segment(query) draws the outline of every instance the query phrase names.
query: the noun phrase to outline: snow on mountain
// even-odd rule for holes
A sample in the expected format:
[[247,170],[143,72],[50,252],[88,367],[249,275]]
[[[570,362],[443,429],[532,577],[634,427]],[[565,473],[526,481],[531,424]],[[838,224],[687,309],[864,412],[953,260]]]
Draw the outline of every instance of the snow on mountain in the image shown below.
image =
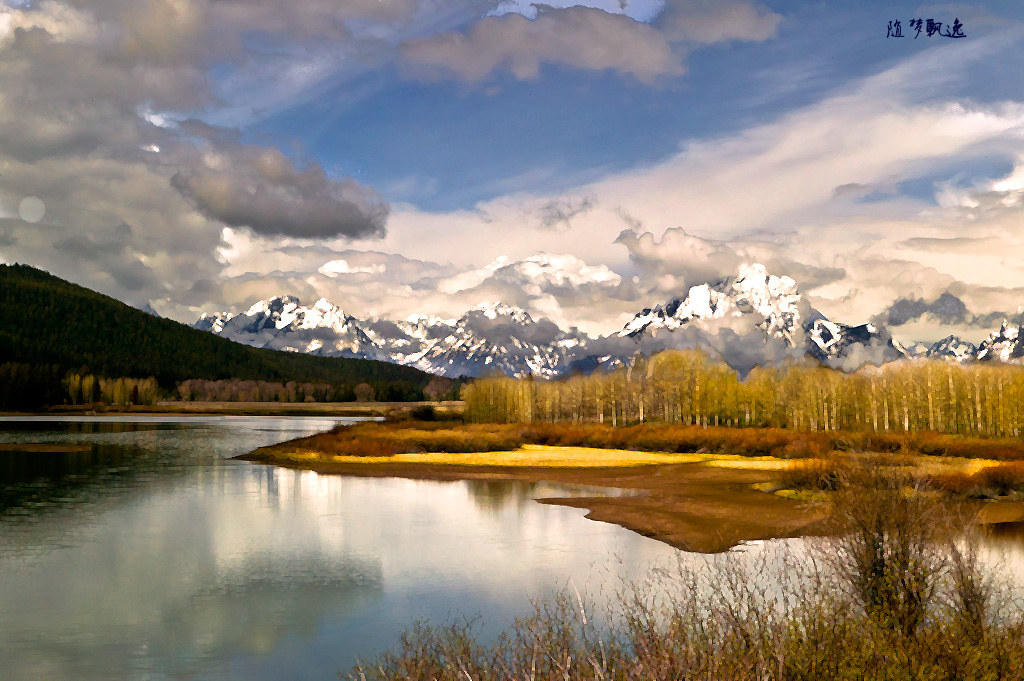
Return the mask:
[[203,313],[197,321],[192,326],[197,329],[211,332],[219,335],[223,330],[226,323],[232,319],[235,315],[231,313]]
[[928,349],[926,356],[930,358],[937,358],[946,359],[958,362],[963,362],[972,360],[976,358],[978,353],[978,349],[974,344],[954,335],[950,335],[935,343]]
[[372,318],[363,322],[362,327],[371,340],[377,345],[381,359],[386,359],[391,362],[403,364],[407,363],[406,358],[413,355],[421,354],[435,343],[451,335],[455,328],[457,320],[425,315],[414,315],[404,320],[396,321],[383,318]]
[[484,303],[468,312],[449,326],[447,320],[438,325],[416,326],[437,337],[439,327],[450,331],[446,336],[428,341],[423,351],[405,357],[403,362],[430,372],[448,376],[479,375],[492,372],[518,377],[532,374],[544,377],[558,376],[565,367],[570,354],[586,343],[587,337],[574,330],[566,332],[547,319],[536,321],[522,308],[494,303]]
[[806,333],[808,354],[833,367],[851,370],[868,363],[878,365],[898,359],[905,356],[903,349],[895,344],[888,332],[872,324],[865,324],[854,326],[833,322],[823,318],[818,318],[812,322]]
[[771,336],[785,340],[792,346],[797,345],[801,334],[801,320],[807,317],[811,311],[798,292],[794,279],[767,274],[764,266],[756,263],[741,266],[737,275],[714,284],[707,283],[691,287],[684,298],[672,300],[664,305],[643,309],[617,335],[636,338],[663,330],[676,330],[692,322],[752,315],[759,315],[757,327]]
[[295,296],[278,296],[254,304],[246,312],[236,315],[203,315],[193,326],[251,346],[328,356],[378,358],[378,348],[360,327],[354,317],[345,314],[341,308],[322,298],[311,306],[303,306]]
[[930,351],[934,344],[930,345],[922,342],[912,342],[905,345],[901,344],[894,340],[893,342],[895,347],[903,352],[904,355],[909,358],[928,358]]
[[904,356],[885,330],[869,324],[853,326],[830,321],[811,307],[799,292],[795,280],[770,274],[762,264],[742,264],[735,276],[720,281],[691,287],[685,297],[639,312],[617,335],[635,339],[640,352],[660,338],[664,347],[697,347],[712,350],[733,367],[745,373],[754,366],[808,354],[829,365],[849,370],[865,363],[883,363]]
[[996,361],[1021,363],[1024,359],[1024,325],[1015,326],[1004,320],[999,330],[991,333],[988,339],[982,342],[977,351],[977,359],[984,361]]
[[[742,265],[734,277],[690,287],[684,296],[639,312],[619,332],[593,339],[573,328],[566,331],[548,319],[536,320],[524,309],[495,302],[482,304],[455,319],[417,314],[402,320],[375,318],[359,321],[323,298],[308,307],[291,295],[257,302],[242,314],[203,314],[193,326],[250,345],[322,355],[380,359],[451,377],[491,374],[551,377],[574,371],[590,372],[625,365],[637,354],[649,355],[670,348],[699,348],[720,357],[743,374],[756,366],[810,355],[828,366],[850,370],[867,363],[880,364],[904,357],[944,358],[960,362],[977,359],[1024,362],[1024,328],[1005,322],[979,347],[952,335],[928,347],[919,343],[904,347],[894,341],[886,329],[876,323],[853,326],[829,320],[809,305],[792,278],[769,274],[761,264]],[[516,273],[554,285],[573,286],[582,282],[617,283],[599,268],[586,268],[574,259],[543,255],[515,263]]]
[[452,377],[495,372],[517,377],[531,374],[547,377],[557,376],[568,363],[568,357],[586,343],[587,337],[574,329],[566,333],[550,320],[535,320],[523,309],[498,303],[483,303],[456,320],[420,315],[397,321],[378,318],[360,321],[344,313],[339,307],[322,298],[309,308],[291,295],[258,302],[241,315],[203,315],[193,326],[249,345],[328,356],[361,357],[415,366],[429,372]]

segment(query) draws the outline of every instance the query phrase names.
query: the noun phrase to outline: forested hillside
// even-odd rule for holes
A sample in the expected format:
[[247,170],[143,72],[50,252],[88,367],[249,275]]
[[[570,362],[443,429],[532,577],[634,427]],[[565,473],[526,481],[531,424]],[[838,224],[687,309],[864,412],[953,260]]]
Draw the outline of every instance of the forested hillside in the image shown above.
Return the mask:
[[360,382],[372,385],[379,399],[422,399],[422,391],[433,376],[416,369],[378,361],[320,357],[248,347],[181,324],[147,314],[118,301],[29,266],[0,264],[0,407],[37,406],[44,403],[61,403],[66,389],[60,384],[68,370],[108,377],[154,377],[162,389],[169,390],[187,379],[225,380],[230,379],[328,384],[349,390]]

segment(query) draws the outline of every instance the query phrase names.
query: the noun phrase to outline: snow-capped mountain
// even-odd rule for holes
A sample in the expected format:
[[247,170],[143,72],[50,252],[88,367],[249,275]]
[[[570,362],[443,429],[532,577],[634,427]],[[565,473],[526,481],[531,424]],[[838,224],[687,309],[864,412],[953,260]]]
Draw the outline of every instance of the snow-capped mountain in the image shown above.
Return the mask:
[[926,356],[930,358],[938,358],[961,362],[969,361],[977,358],[978,353],[978,349],[974,344],[954,335],[950,335],[935,343],[928,349]]
[[912,359],[917,358],[925,358],[929,357],[929,353],[934,344],[928,344],[921,342],[912,342],[905,345],[897,343],[894,339],[894,345],[903,352],[905,356]]
[[855,368],[865,363],[880,364],[898,359],[905,356],[904,350],[896,345],[887,331],[872,324],[865,324],[854,326],[833,322],[822,317],[814,320],[806,331],[807,347],[808,354],[829,365],[845,368]]
[[291,295],[258,302],[241,314],[202,315],[193,326],[253,346],[330,356],[379,359],[417,367],[429,372],[452,377],[495,372],[513,376],[536,375],[546,377],[556,376],[564,369],[572,352],[585,345],[587,337],[573,329],[567,333],[548,320],[537,321],[521,308],[494,303],[480,305],[458,319],[418,316],[399,321],[376,318],[360,322],[323,298],[308,308]]
[[414,315],[404,320],[394,321],[383,318],[371,318],[362,323],[362,328],[379,349],[381,357],[395,363],[407,363],[406,358],[413,355],[422,354],[437,342],[451,335],[455,330],[458,320],[424,315]]
[[756,263],[741,266],[737,275],[714,284],[703,284],[691,287],[683,299],[674,299],[663,305],[645,309],[638,313],[617,335],[639,338],[645,335],[654,335],[663,330],[672,331],[682,328],[692,322],[755,315],[761,318],[755,325],[769,336],[785,340],[791,346],[797,345],[802,331],[802,321],[815,314],[801,297],[793,279],[768,274],[764,266]]
[[[536,321],[521,308],[499,304],[483,304],[466,313],[451,326],[447,320],[435,325],[425,325],[419,320],[406,322],[416,324],[415,331],[434,337],[425,343],[422,351],[405,356],[403,363],[431,372],[448,376],[473,375],[494,372],[507,375],[522,376],[531,374],[544,377],[554,377],[562,372],[570,355],[586,344],[587,337],[573,329],[567,333],[548,320]],[[445,337],[439,337],[438,328],[450,331]]]
[[241,314],[203,315],[193,326],[248,345],[325,356],[378,358],[378,348],[360,327],[356,319],[322,297],[310,307],[303,306],[295,296],[284,296],[258,302]]
[[223,330],[226,323],[237,315],[230,313],[203,313],[196,322],[192,324],[192,327],[197,329],[211,332],[219,335]]
[[[356,357],[384,360],[451,377],[496,373],[519,377],[529,375],[552,377],[574,371],[589,372],[628,364],[636,354],[648,355],[670,348],[699,348],[720,357],[743,374],[758,365],[811,356],[828,365],[850,371],[866,363],[879,364],[906,357],[944,358],[957,361],[988,360],[1024,363],[1024,328],[1005,323],[979,347],[952,335],[928,347],[918,343],[904,347],[893,341],[888,331],[877,323],[850,325],[829,320],[806,301],[793,279],[769,274],[762,264],[741,265],[736,275],[720,281],[690,287],[683,296],[638,312],[619,332],[593,339],[573,328],[567,331],[546,319],[536,320],[522,308],[496,303],[481,304],[458,318],[417,315],[401,320],[378,318],[358,320],[323,298],[308,307],[292,296],[276,297],[255,304],[242,314],[204,314],[193,326],[249,345],[329,356]],[[546,272],[558,263],[539,261],[528,264]]]
[[893,343],[887,332],[871,324],[853,326],[829,321],[802,297],[793,279],[769,274],[764,266],[756,263],[741,266],[736,276],[714,283],[691,286],[686,296],[640,312],[617,335],[632,338],[641,346],[658,339],[668,347],[701,347],[718,352],[731,365],[744,372],[755,365],[806,353],[829,365],[850,368],[866,362],[881,363],[902,357],[903,353]]
[[988,339],[982,342],[977,351],[977,359],[985,361],[996,361],[1020,363],[1024,360],[1024,326],[1014,326],[1004,320],[999,330],[991,333]]

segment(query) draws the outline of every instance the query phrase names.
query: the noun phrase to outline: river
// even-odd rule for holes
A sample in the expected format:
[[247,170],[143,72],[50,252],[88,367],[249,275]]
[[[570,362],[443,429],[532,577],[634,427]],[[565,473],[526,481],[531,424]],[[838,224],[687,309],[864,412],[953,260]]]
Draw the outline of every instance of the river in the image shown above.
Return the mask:
[[80,446],[74,452],[0,451],[0,680],[176,679],[328,679],[397,642],[399,633],[416,620],[479,616],[485,629],[503,627],[530,611],[530,600],[567,586],[598,594],[618,576],[640,576],[653,561],[673,560],[675,550],[618,527],[585,519],[581,510],[535,503],[534,498],[584,492],[567,488],[511,482],[436,482],[327,476],[229,460],[260,446],[327,429],[345,419],[325,418],[128,416],[0,418],[0,443],[55,443]]

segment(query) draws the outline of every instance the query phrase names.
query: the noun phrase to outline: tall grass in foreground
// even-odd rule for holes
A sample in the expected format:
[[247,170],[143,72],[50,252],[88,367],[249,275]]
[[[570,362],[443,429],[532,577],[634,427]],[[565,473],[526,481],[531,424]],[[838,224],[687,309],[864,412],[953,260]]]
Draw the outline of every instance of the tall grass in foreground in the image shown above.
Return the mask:
[[835,494],[835,535],[810,541],[807,554],[784,553],[745,565],[735,556],[711,557],[698,567],[685,566],[622,589],[607,613],[595,619],[594,606],[577,593],[567,592],[535,605],[534,615],[519,620],[493,642],[479,642],[472,624],[416,625],[403,635],[396,649],[355,667],[348,677],[362,681],[393,679],[452,681],[543,680],[631,680],[706,679],[710,680],[929,679],[1024,679],[1024,609],[1007,595],[1011,592],[980,567],[976,545],[956,512],[922,490],[906,492],[912,480],[898,471],[866,468],[855,471]]

